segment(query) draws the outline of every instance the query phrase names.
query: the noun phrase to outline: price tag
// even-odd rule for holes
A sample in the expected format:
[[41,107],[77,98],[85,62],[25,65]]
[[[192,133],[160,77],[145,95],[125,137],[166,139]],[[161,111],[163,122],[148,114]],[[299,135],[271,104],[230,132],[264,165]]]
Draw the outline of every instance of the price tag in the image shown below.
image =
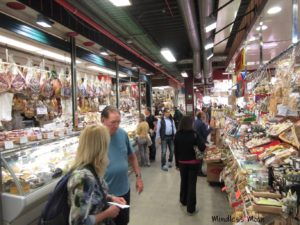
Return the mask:
[[40,134],[37,134],[37,139],[40,140],[42,139],[42,134],[38,133]]
[[10,149],[14,148],[14,146],[13,141],[5,141],[4,144],[5,149]]
[[37,115],[44,115],[48,114],[47,108],[45,107],[37,107],[36,112],[37,110]]
[[60,132],[59,130],[58,136],[60,137],[64,137],[64,131],[62,129]]
[[239,189],[235,194],[236,196],[237,201],[241,196],[241,193]]
[[47,135],[48,139],[53,139],[54,137],[54,132],[48,132]]
[[24,144],[28,143],[28,139],[27,136],[23,136],[21,137],[20,138],[20,144]]

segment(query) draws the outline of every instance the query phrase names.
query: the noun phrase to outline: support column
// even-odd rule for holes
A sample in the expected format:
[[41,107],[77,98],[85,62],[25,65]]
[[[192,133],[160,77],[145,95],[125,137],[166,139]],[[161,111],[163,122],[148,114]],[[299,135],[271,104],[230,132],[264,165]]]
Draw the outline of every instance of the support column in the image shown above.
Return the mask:
[[298,10],[299,4],[298,0],[292,0],[292,43],[297,43],[298,41]]
[[258,62],[260,62],[260,66],[264,65],[263,64],[263,39],[262,28],[263,24],[264,23],[260,22],[259,37],[259,54],[260,58],[259,56],[260,61]]
[[119,82],[119,65],[117,57],[115,60],[116,74],[116,106],[119,110],[120,104],[120,97]]
[[139,96],[138,101],[139,101],[138,105],[139,115],[141,115],[141,109],[142,111],[141,106],[142,105],[141,98],[141,82],[140,69],[138,69],[137,73],[138,71],[138,92]]
[[184,79],[185,93],[186,115],[193,116],[194,119],[194,92],[193,88],[194,84],[194,80],[192,76],[191,78],[189,74],[189,77]]
[[74,129],[78,128],[78,121],[77,102],[77,83],[76,64],[76,44],[75,37],[70,37],[71,59],[71,75],[72,85],[71,83],[72,91],[72,115],[73,127]]
[[[150,107],[152,112],[152,82],[150,78],[147,83],[146,81],[146,103],[147,107]],[[154,113],[153,111],[152,113]]]

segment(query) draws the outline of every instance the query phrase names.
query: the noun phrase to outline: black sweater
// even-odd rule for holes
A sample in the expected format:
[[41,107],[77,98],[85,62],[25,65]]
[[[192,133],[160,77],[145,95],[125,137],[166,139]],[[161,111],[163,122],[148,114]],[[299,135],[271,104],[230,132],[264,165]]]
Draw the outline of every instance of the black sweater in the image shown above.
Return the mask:
[[197,134],[194,130],[190,130],[192,131],[178,131],[175,136],[174,143],[174,148],[176,167],[180,166],[179,165],[179,161],[183,161],[194,160],[196,159],[195,156],[194,146],[197,145],[200,151],[204,151],[206,147],[205,142],[202,137]]

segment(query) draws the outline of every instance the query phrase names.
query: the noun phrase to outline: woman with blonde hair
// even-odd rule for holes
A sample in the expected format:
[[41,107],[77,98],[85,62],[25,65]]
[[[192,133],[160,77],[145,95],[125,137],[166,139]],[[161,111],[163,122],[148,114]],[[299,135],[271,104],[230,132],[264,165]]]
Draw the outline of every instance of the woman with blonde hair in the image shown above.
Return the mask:
[[120,208],[112,205],[108,206],[107,201],[113,201],[122,204],[126,204],[125,200],[122,198],[111,196],[107,194],[107,186],[102,177],[108,164],[108,155],[107,157],[108,146],[110,142],[110,136],[107,127],[95,125],[87,126],[81,133],[77,150],[75,161],[71,169],[72,173],[68,181],[68,199],[70,207],[69,224],[72,225],[83,225],[106,224],[112,224],[111,218],[115,218],[119,214]]
[[140,155],[141,161],[141,166],[150,166],[149,152],[149,148],[148,147],[152,145],[152,142],[150,137],[149,132],[150,131],[148,123],[147,123],[144,115],[142,114],[140,117],[140,122],[137,127],[136,132],[136,140],[138,147]]

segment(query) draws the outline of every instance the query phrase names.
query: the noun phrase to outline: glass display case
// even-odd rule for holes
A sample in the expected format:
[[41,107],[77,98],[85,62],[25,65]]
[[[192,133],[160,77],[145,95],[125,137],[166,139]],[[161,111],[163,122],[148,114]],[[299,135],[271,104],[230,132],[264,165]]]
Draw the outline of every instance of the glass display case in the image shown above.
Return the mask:
[[40,215],[49,193],[53,190],[59,178],[69,170],[76,153],[78,142],[78,137],[79,133],[73,133],[65,137],[49,140],[44,140],[39,142],[35,142],[25,145],[21,145],[16,148],[1,151],[1,192],[4,224],[12,224],[17,225],[32,224],[38,219]]

